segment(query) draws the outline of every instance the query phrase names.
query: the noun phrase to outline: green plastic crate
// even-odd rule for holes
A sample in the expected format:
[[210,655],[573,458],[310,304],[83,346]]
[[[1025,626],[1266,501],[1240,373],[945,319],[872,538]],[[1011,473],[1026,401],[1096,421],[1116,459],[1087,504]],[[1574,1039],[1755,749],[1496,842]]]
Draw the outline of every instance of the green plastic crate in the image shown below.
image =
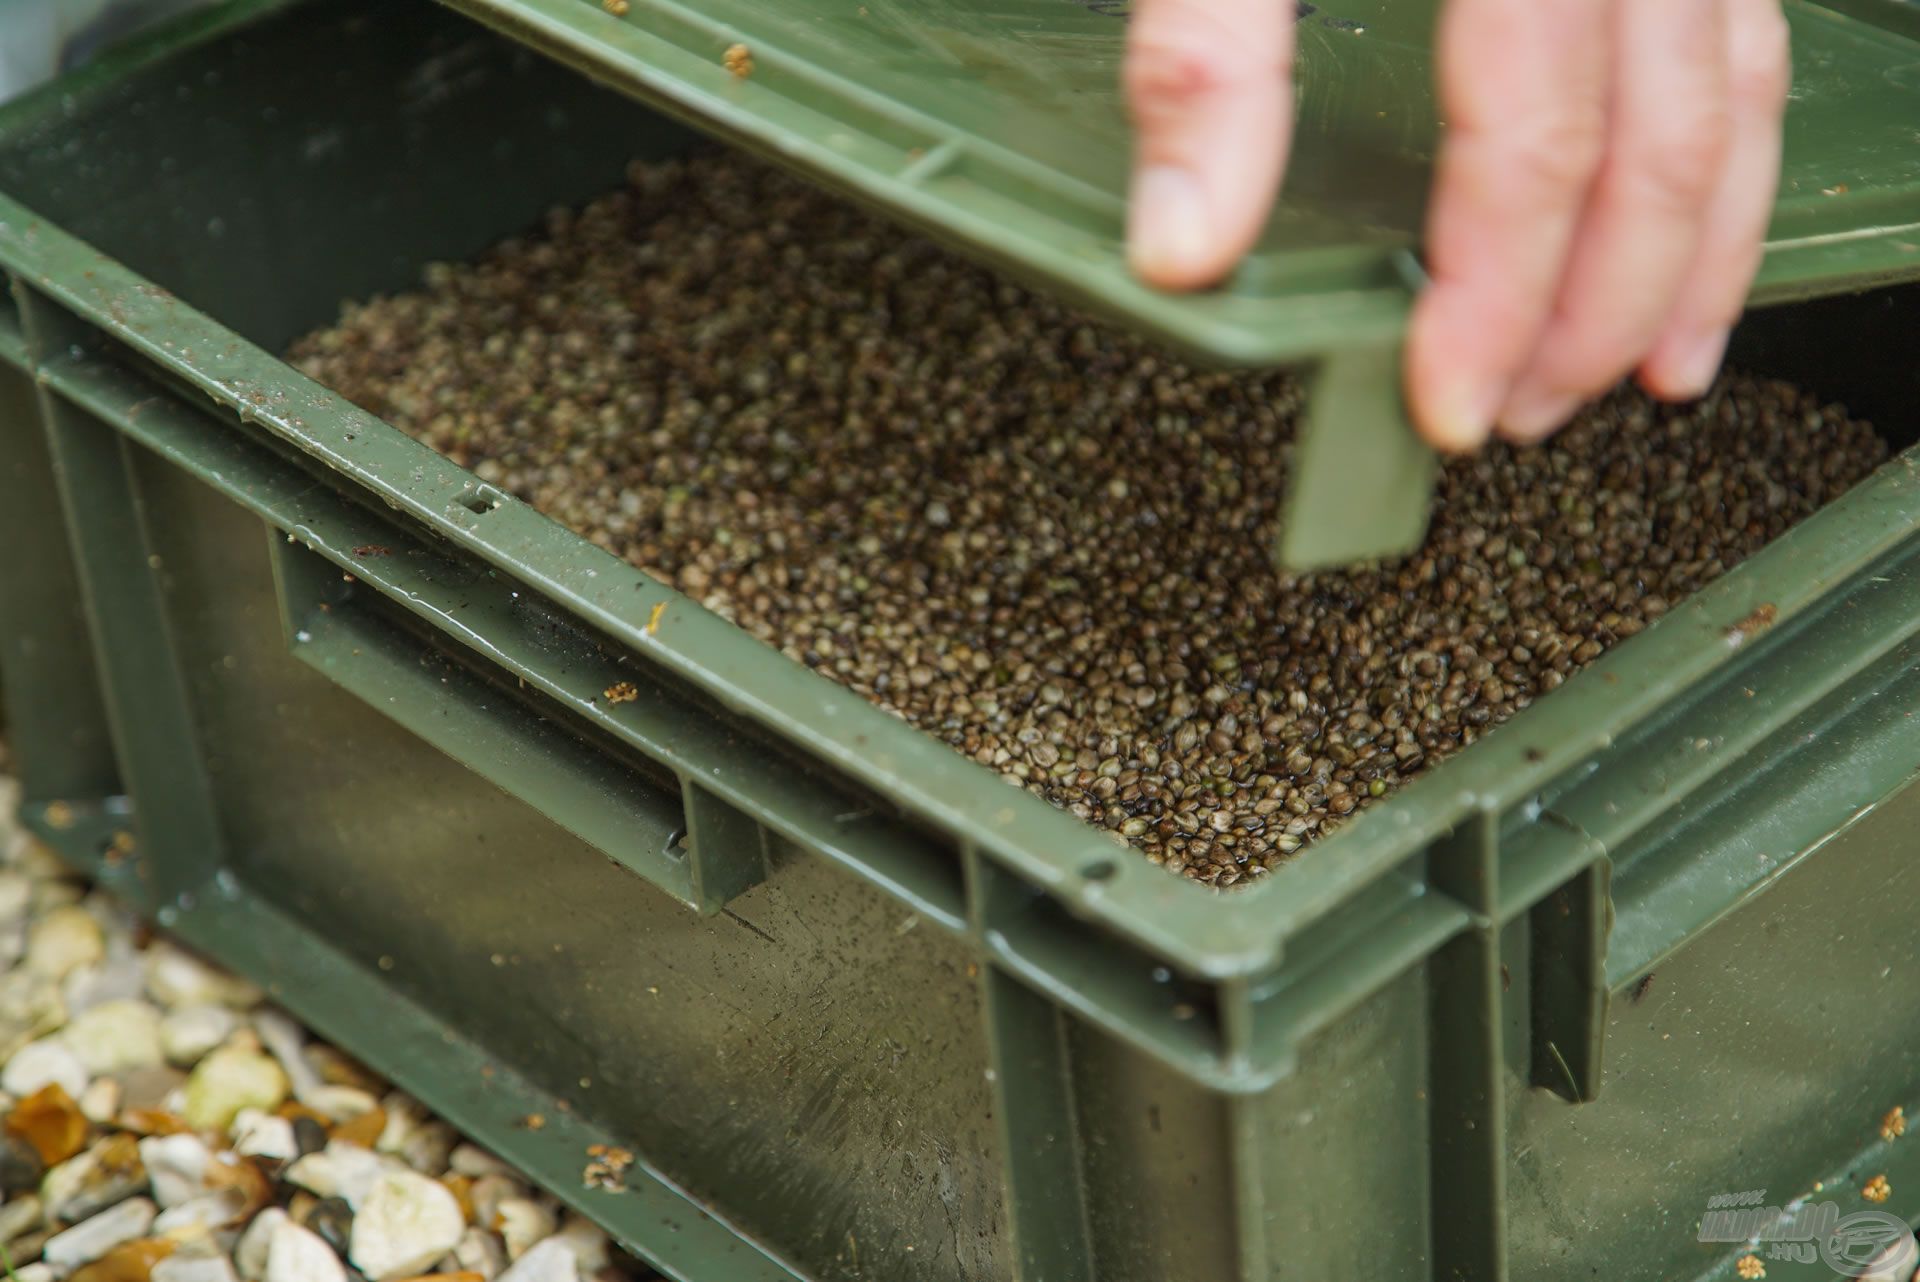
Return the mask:
[[[1896,1104],[1920,1113],[1920,874],[1908,836],[1920,819],[1920,484],[1909,454],[1501,728],[1246,892],[1220,897],[1157,869],[752,639],[292,371],[273,354],[348,298],[395,287],[616,183],[627,158],[689,146],[691,134],[432,4],[261,2],[202,17],[0,113],[0,626],[0,668],[32,826],[49,842],[537,1176],[673,1276],[693,1281],[1252,1282],[1296,1278],[1730,1278],[1741,1245],[1698,1239],[1710,1196],[1756,1190],[1908,1215],[1920,1204],[1920,1143],[1881,1141],[1878,1120]],[[1908,444],[1920,378],[1900,353],[1920,334],[1920,298],[1892,290],[1765,313],[1738,336],[1738,358],[1846,400]],[[638,1152],[625,1192],[582,1187],[589,1143]],[[1876,1209],[1859,1189],[1884,1172],[1895,1199]],[[643,697],[609,708],[595,696],[624,679]]]

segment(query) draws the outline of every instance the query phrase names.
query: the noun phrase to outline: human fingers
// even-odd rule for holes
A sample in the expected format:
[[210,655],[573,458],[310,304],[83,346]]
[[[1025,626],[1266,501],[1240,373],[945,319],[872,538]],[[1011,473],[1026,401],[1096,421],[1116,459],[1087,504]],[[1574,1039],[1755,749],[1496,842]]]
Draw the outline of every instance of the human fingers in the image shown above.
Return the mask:
[[1731,136],[1725,0],[1616,0],[1607,151],[1578,228],[1552,317],[1499,417],[1501,434],[1522,443],[1539,440],[1637,366],[1656,342],[1705,239],[1706,220],[1726,167]]
[[1663,330],[1639,372],[1641,382],[1656,395],[1675,400],[1700,396],[1711,386],[1763,256],[1765,235],[1779,184],[1783,119],[1791,75],[1788,26],[1778,0],[1728,0],[1726,23],[1728,79],[1732,127],[1728,160],[1707,216],[1707,233]]
[[1149,284],[1172,289],[1194,289],[1218,282],[1254,244],[1280,185],[1292,122],[1293,5],[1276,0],[1142,0],[1130,18],[1124,80],[1136,137],[1127,234],[1129,264]]
[[1446,126],[1427,225],[1426,264],[1431,283],[1415,304],[1405,358],[1409,401],[1421,433],[1439,448],[1467,451],[1483,443],[1551,315],[1583,204],[1602,163],[1606,133],[1611,4],[1597,0],[1451,0],[1442,11],[1437,44],[1440,99]]

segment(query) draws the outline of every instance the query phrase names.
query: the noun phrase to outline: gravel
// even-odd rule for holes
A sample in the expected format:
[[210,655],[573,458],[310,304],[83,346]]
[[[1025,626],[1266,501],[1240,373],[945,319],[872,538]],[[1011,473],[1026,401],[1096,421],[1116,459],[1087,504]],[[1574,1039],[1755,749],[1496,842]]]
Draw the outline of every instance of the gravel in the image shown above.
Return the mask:
[[[0,1060],[0,1245],[21,1282],[387,1282],[428,1273],[460,1273],[448,1282],[491,1282],[539,1250],[541,1282],[651,1282],[657,1275],[613,1247],[603,1233],[479,1147],[466,1144],[461,1166],[487,1169],[503,1211],[483,1217],[470,1193],[474,1182],[450,1162],[460,1138],[417,1103],[265,1003],[259,990],[141,927],[123,906],[69,874],[13,822],[16,788],[0,774],[0,882],[25,884],[26,894],[0,897],[0,926],[16,926],[40,945],[0,974],[0,986],[24,977],[44,986],[58,970],[69,993],[121,991],[101,978],[124,971],[139,977],[136,996],[114,995],[76,1014],[56,987],[50,999],[29,1003],[35,1034]],[[336,1184],[353,1183],[354,1200],[316,1195],[297,1178],[295,1131],[319,1132],[309,1162]],[[190,1016],[200,1029],[191,1040],[172,1039],[173,1063],[160,1062],[166,1028],[178,1016]],[[298,1072],[287,1072],[274,1051],[297,1060]]]
[[629,186],[465,266],[435,265],[418,291],[346,305],[338,323],[293,345],[299,368],[764,640],[1171,869],[1222,887],[1257,875],[1482,735],[1852,485],[1886,455],[1871,429],[1781,383],[1728,376],[1700,403],[1674,409],[1622,391],[1540,449],[1496,448],[1446,465],[1428,544],[1406,560],[1285,578],[1267,560],[1303,391],[1290,373],[1204,373],[1094,324],[753,161],[712,154],[634,169]]

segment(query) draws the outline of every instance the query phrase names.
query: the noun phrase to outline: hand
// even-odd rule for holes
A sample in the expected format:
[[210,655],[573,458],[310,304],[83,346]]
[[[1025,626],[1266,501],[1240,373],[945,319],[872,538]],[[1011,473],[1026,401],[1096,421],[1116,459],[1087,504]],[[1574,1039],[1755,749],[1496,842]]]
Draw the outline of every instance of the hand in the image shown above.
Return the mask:
[[[1445,0],[1436,47],[1444,136],[1424,244],[1433,285],[1416,302],[1407,343],[1406,383],[1416,425],[1439,448],[1467,451],[1496,431],[1516,442],[1538,441],[1629,372],[1661,398],[1691,399],[1710,386],[1758,266],[1778,180],[1782,119],[1789,75],[1786,24],[1777,0]],[[1288,0],[1139,0],[1130,29],[1125,83],[1138,137],[1128,236],[1131,263],[1145,281],[1188,290],[1217,282],[1255,242],[1280,181],[1291,126],[1293,7]]]

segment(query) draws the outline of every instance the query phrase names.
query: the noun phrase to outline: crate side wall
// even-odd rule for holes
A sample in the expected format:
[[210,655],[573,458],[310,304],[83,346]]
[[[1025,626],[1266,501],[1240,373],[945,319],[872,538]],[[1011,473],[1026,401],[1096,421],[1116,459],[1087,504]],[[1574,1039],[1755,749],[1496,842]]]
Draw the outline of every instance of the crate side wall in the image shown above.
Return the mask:
[[[1615,994],[1607,1021],[1607,1076],[1598,1100],[1574,1109],[1540,1091],[1509,1091],[1508,1176],[1513,1276],[1567,1282],[1592,1276],[1595,1243],[1606,1243],[1607,1268],[1622,1276],[1699,1277],[1735,1248],[1697,1241],[1709,1197],[1765,1189],[1765,1203],[1783,1207],[1796,1198],[1837,1201],[1840,1215],[1880,1208],[1910,1218],[1920,1203],[1896,1175],[1893,1201],[1878,1207],[1862,1198],[1861,1187],[1905,1151],[1879,1143],[1880,1121],[1893,1107],[1920,1108],[1920,939],[1912,925],[1920,884],[1911,835],[1920,820],[1920,786],[1911,783],[1803,857],[1787,872]],[[1846,1178],[1817,1192],[1813,1184],[1838,1170]]]
[[1894,449],[1906,449],[1920,438],[1920,363],[1887,358],[1889,353],[1905,350],[1920,325],[1920,286],[1905,285],[1751,311],[1736,329],[1728,352],[1728,364],[1789,381],[1824,399],[1842,402],[1855,414],[1870,421]]
[[1434,1027],[1429,1006],[1430,967],[1420,965],[1403,973],[1301,1047],[1297,1069],[1248,1107],[1250,1173],[1259,1194],[1258,1242],[1273,1277],[1364,1278],[1425,1278],[1430,1274],[1429,1075],[1430,1038],[1462,1035],[1461,1030]]
[[92,801],[118,794],[121,788],[92,653],[91,641],[30,377],[0,356],[0,555],[6,566],[0,577],[0,670],[15,765],[26,801]]
[[1218,1278],[1357,1277],[1425,1278],[1429,1272],[1428,1085],[1428,974],[1423,966],[1405,972],[1304,1045],[1293,1073],[1256,1095],[1222,1095],[1197,1090],[1176,1073],[1094,1029],[1076,1025],[1073,1034],[1074,1090],[1086,1158],[1087,1200],[1101,1282],[1210,1282]]
[[187,49],[94,91],[69,113],[54,113],[0,148],[0,190],[270,351],[333,319],[343,301],[415,286],[428,263],[468,259],[504,237],[533,229],[550,210],[572,206],[618,187],[628,162],[673,154],[694,142],[691,132],[425,0],[290,5],[220,39]]
[[1101,1282],[1196,1282],[1239,1276],[1227,1101],[1196,1090],[1176,1072],[1094,1028],[1075,1023],[1068,1031],[1075,1103],[1083,1138],[1088,1219]]
[[237,878],[368,965],[379,965],[394,985],[634,1145],[648,1160],[774,1250],[825,1279],[873,1275],[932,1281],[993,1275],[1004,1256],[998,1145],[994,1139],[979,1000],[964,942],[914,918],[888,896],[819,859],[776,857],[773,876],[715,917],[699,916],[312,673],[285,652],[261,523],[163,463],[150,459],[142,469],[175,630]]

